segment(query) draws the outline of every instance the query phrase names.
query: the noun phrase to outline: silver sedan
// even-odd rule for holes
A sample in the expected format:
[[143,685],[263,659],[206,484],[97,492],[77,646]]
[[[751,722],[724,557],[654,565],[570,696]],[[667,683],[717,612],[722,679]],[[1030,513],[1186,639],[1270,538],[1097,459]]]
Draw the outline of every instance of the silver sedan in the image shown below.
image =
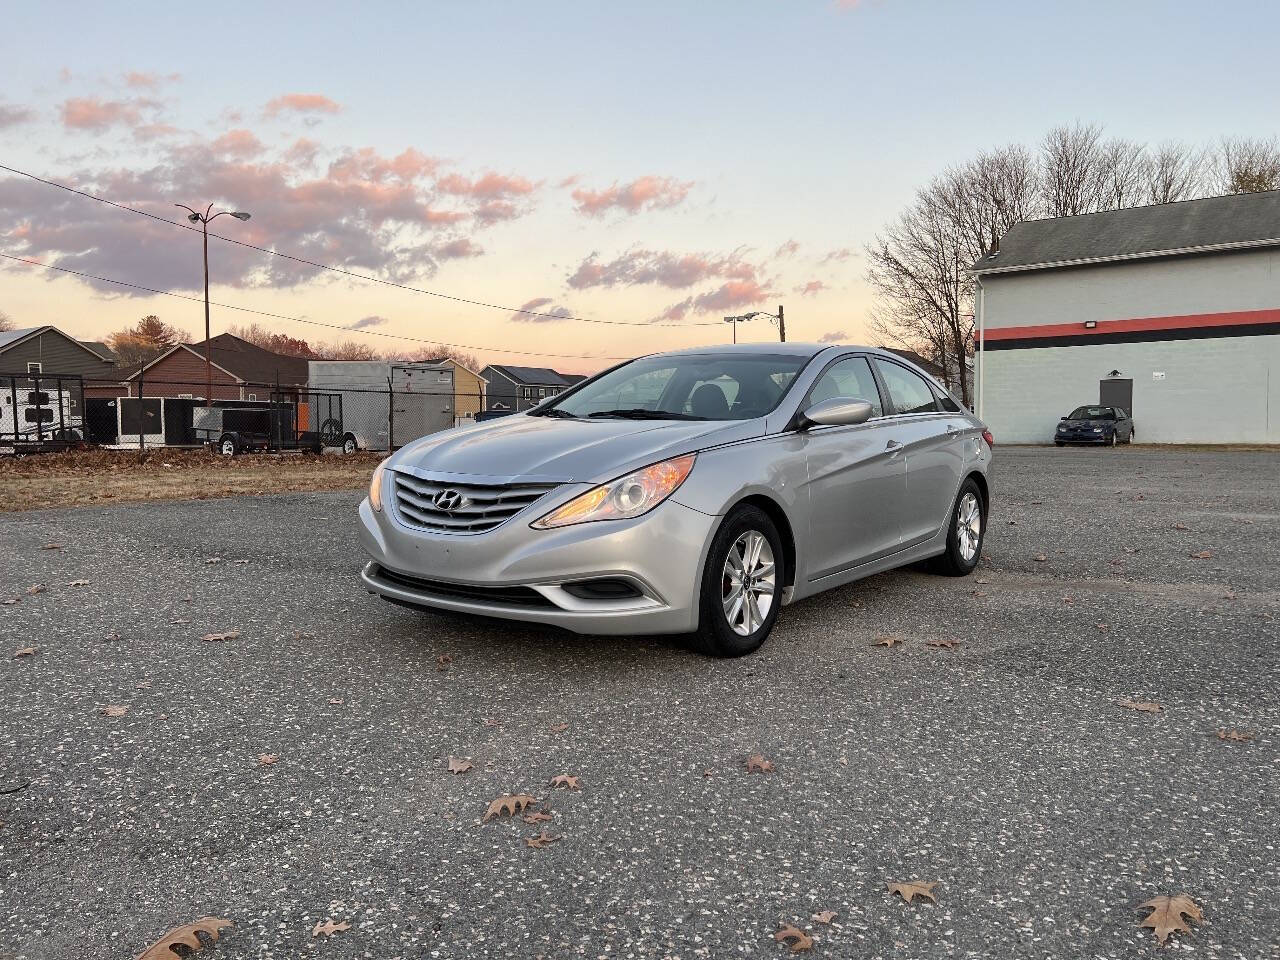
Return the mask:
[[648,356],[616,366],[527,411],[466,428],[429,435],[401,449],[378,466],[360,511],[362,544],[371,558],[361,573],[368,590],[396,603],[551,624],[588,634],[688,634],[703,651],[728,657],[748,653],[765,641],[784,605],[878,572],[927,559],[943,575],[967,575],[979,561],[990,500],[991,434],[925,372],[890,352],[869,348],[784,343],[715,347]]

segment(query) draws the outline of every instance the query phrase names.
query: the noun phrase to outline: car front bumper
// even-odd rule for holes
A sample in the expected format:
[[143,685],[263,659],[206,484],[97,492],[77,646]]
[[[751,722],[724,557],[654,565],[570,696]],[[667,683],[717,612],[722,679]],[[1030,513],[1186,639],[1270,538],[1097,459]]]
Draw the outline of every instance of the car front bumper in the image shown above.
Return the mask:
[[1055,434],[1054,442],[1057,443],[1083,445],[1104,445],[1111,442],[1111,434],[1073,434],[1067,435]]
[[[704,555],[719,519],[669,500],[643,516],[632,520],[591,522],[552,530],[532,530],[530,522],[586,487],[580,487],[543,503],[539,502],[487,533],[464,535],[439,534],[407,525],[396,516],[394,504],[385,503],[382,511],[374,511],[366,498],[359,508],[361,544],[371,559],[359,575],[369,592],[403,604],[554,625],[585,634],[618,635],[685,633],[697,628],[699,592]],[[637,596],[586,600],[567,591],[563,585],[599,579],[621,580],[632,586]]]

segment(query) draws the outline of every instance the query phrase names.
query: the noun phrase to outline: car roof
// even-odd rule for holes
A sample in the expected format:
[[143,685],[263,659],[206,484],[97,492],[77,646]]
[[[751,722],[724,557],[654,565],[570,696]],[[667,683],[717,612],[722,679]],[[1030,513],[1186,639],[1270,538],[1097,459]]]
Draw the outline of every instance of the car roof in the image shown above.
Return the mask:
[[735,354],[747,356],[777,355],[811,357],[829,350],[859,350],[889,355],[886,351],[876,347],[851,345],[796,342],[789,341],[774,343],[717,344],[647,355],[650,356],[681,356],[714,355],[721,356]]

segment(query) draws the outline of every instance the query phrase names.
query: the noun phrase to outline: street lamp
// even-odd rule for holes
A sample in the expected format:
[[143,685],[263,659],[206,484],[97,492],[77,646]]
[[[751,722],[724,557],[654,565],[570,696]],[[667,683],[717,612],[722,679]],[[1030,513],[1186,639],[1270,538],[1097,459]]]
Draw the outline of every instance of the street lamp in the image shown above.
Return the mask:
[[777,322],[780,335],[780,342],[785,342],[785,317],[783,305],[779,305],[777,314],[771,314],[764,311],[755,311],[743,315],[733,316],[727,316],[723,318],[724,322],[733,324],[734,336],[733,341],[736,345],[736,324],[754,319],[758,317],[764,317]]
[[241,221],[248,221],[251,215],[247,212],[239,211],[221,211],[212,214],[213,203],[209,205],[203,215],[182,204],[174,204],[189,212],[188,221],[201,223],[203,236],[205,330],[206,335],[205,350],[207,383],[206,392],[206,406],[212,406],[212,377],[209,285],[208,240],[207,226],[210,221],[222,215],[229,215]]

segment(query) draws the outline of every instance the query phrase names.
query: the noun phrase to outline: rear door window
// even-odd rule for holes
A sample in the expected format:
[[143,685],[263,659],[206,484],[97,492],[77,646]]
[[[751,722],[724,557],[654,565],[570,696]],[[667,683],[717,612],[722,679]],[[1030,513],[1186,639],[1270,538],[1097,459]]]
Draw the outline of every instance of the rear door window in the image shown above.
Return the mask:
[[877,359],[875,363],[888,391],[890,401],[895,412],[899,414],[919,414],[936,412],[938,408],[933,392],[926,380],[913,372],[897,364]]

